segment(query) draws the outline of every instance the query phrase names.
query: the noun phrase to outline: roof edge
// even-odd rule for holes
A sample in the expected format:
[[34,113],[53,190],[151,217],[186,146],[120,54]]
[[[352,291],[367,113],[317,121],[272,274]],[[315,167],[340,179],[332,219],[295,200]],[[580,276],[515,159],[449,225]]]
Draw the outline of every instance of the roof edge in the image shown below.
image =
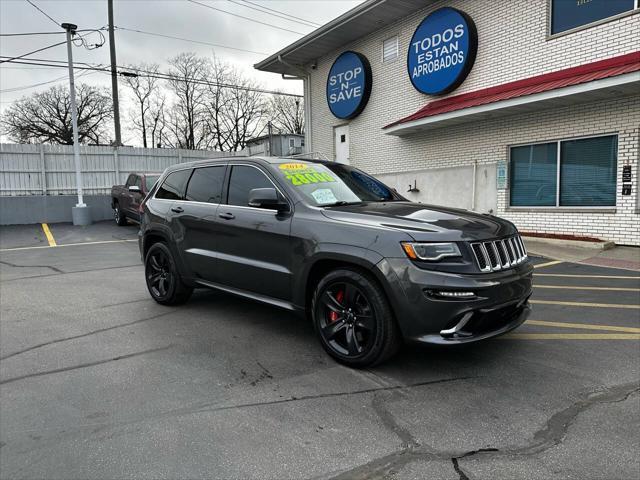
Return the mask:
[[279,59],[301,48],[332,31],[346,24],[353,19],[365,13],[381,4],[386,3],[388,0],[368,0],[355,7],[313,31],[263,60],[253,65],[256,70],[267,71],[268,66],[275,63],[279,63]]

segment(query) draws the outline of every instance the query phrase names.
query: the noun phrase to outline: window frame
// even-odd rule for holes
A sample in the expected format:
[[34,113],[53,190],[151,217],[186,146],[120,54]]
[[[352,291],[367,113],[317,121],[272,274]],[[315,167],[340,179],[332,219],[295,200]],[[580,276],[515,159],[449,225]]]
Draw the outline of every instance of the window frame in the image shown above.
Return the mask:
[[[174,200],[176,201],[180,201],[192,204],[210,205],[217,206],[222,204],[222,201],[225,194],[225,187],[227,176],[227,163],[219,165],[215,164],[192,167],[192,171],[185,185],[184,194],[184,198],[180,200]],[[188,200],[186,196],[189,186],[194,174],[197,170],[204,168],[220,168],[224,169],[222,179],[222,183],[220,195],[220,202],[218,203],[197,201],[193,200]]]
[[[619,132],[610,132],[599,134],[546,140],[541,141],[512,144],[507,146],[508,164],[508,194],[506,210],[515,211],[528,211],[532,210],[541,211],[547,210],[556,211],[609,211],[617,209],[619,180],[618,176],[619,164]],[[618,149],[616,152],[616,173],[615,202],[613,205],[601,206],[564,206],[560,205],[560,191],[561,185],[560,181],[561,165],[561,145],[563,142],[589,139],[602,137],[616,137],[616,144]],[[512,148],[545,144],[556,143],[556,204],[543,206],[511,206],[511,192],[512,188],[511,175],[511,154]]]
[[156,182],[154,186],[153,197],[152,195],[153,200],[163,201],[178,202],[186,202],[185,198],[175,199],[160,198],[156,196],[158,192],[168,177],[175,172],[187,170],[191,170],[189,177],[185,183],[184,187],[184,191],[182,192],[183,198],[186,191],[186,189],[189,182],[193,173],[193,170],[197,167],[190,166],[186,166],[183,168],[178,168],[160,176]]
[[553,6],[552,4],[554,0],[547,0],[547,17],[546,40],[549,41],[557,38],[601,25],[613,21],[632,15],[640,13],[640,0],[635,0],[634,8],[628,11],[598,20],[570,29],[556,33],[552,33],[553,10]]
[[229,208],[234,208],[247,209],[255,211],[265,212],[271,214],[278,214],[277,210],[256,207],[237,205],[228,204],[229,189],[231,180],[231,174],[234,166],[245,166],[254,168],[263,174],[281,196],[285,199],[289,206],[288,214],[293,214],[294,210],[293,202],[289,198],[276,183],[268,171],[252,163],[234,162],[228,163],[223,188],[222,198],[223,202],[219,204]]
[[[391,63],[397,61],[400,56],[399,47],[399,35],[395,34],[382,40],[381,45],[381,63]],[[384,53],[385,48],[384,47],[386,42],[395,39],[396,46],[396,53],[394,57],[386,59]]]

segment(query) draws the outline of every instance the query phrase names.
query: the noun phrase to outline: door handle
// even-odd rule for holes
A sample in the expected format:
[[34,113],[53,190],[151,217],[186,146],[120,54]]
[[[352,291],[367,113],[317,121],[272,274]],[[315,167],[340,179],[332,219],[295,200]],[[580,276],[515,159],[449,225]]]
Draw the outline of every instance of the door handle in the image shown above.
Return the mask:
[[226,220],[231,220],[235,218],[235,217],[233,214],[229,213],[221,213],[220,212],[219,217]]
[[173,207],[172,206],[171,211],[176,213],[180,213],[184,212],[184,210],[183,208],[178,206],[179,207]]

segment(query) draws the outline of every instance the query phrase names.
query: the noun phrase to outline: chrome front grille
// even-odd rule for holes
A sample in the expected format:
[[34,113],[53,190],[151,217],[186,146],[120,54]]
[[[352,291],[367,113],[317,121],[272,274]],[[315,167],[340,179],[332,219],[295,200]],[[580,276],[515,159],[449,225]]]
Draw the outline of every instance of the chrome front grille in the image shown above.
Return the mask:
[[503,239],[472,243],[471,246],[479,269],[484,272],[500,271],[518,265],[527,259],[527,254],[526,249],[520,235],[515,235]]

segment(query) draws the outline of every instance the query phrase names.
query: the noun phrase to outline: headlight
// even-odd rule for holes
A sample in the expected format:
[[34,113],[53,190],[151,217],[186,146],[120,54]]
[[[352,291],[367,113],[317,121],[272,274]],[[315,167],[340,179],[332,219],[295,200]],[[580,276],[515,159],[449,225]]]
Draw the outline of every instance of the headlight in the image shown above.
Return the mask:
[[422,243],[402,242],[402,247],[406,255],[413,260],[437,261],[447,257],[460,257],[461,255],[459,248],[455,243]]

